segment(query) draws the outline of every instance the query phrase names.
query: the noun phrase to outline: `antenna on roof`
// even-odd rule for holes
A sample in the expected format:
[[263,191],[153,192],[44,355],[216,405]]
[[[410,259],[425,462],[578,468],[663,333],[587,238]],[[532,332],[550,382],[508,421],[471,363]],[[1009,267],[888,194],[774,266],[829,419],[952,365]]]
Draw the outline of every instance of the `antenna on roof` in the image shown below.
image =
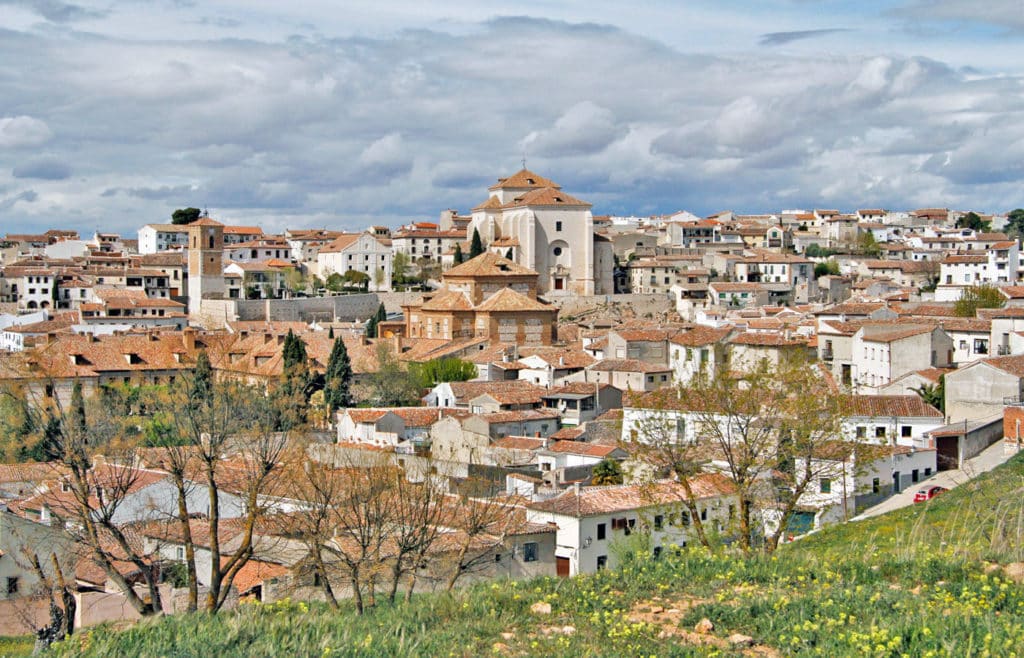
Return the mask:
[[204,209],[202,213],[202,217],[204,217],[208,218],[209,216],[208,207],[204,207]]
[[526,152],[524,148],[524,150],[522,160],[522,167],[525,171],[526,167]]

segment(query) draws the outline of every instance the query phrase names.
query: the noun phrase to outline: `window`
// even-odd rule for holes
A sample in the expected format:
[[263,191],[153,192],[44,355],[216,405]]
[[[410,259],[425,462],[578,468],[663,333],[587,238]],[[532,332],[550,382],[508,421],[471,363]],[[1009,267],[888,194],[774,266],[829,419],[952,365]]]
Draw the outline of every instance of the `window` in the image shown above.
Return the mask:
[[908,425],[903,425],[905,426],[901,426],[901,436],[904,438],[910,438],[912,435],[912,427]]
[[598,523],[597,526],[597,540],[605,540],[606,538],[607,527],[605,523]]
[[602,555],[597,557],[596,562],[596,567],[598,571],[606,569],[607,565],[607,555]]
[[653,556],[655,559],[659,558],[662,552],[662,546],[658,546],[653,548]]
[[562,230],[562,222],[560,221],[556,221],[555,226],[556,233],[557,232],[561,232]]
[[553,249],[553,253],[556,257],[561,255],[562,253],[562,248],[560,247],[554,247]]
[[690,516],[688,511],[682,511],[680,515],[680,525],[685,527],[690,525]]
[[708,517],[707,512],[707,508],[705,508],[700,511],[701,521],[706,521]]
[[886,428],[883,426],[875,426],[875,438],[885,438],[886,434]]
[[912,482],[916,483],[919,482],[920,478],[920,474],[918,469],[913,469],[912,472]]
[[856,437],[859,438],[865,438],[866,434],[866,428],[863,426],[860,426],[856,427]]
[[820,489],[820,493],[827,494],[831,494],[831,480],[827,478],[821,478],[819,481]]
[[175,556],[176,560],[181,561],[185,559],[185,548],[180,546],[175,548]]
[[880,479],[876,477],[872,481],[872,494],[876,494],[880,493]]
[[538,545],[536,542],[523,543],[523,562],[530,562],[537,561]]
[[932,474],[932,470],[930,467],[926,467],[924,470],[924,474],[926,478]]
[[19,581],[18,577],[13,577],[9,576],[6,580],[6,591],[8,595],[13,595],[18,593],[19,587]]
[[664,522],[664,518],[663,515],[656,515],[653,521],[655,531],[656,530],[662,530]]

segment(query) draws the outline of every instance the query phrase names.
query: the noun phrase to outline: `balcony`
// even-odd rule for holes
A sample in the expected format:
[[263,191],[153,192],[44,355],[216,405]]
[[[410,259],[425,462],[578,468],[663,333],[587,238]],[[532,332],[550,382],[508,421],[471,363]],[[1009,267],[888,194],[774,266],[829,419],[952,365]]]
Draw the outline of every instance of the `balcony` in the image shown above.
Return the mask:
[[826,349],[822,350],[822,354],[821,358],[825,361],[831,362],[834,358],[834,354],[832,349]]
[[1002,356],[1011,354],[1009,345],[999,345],[997,348],[997,355]]

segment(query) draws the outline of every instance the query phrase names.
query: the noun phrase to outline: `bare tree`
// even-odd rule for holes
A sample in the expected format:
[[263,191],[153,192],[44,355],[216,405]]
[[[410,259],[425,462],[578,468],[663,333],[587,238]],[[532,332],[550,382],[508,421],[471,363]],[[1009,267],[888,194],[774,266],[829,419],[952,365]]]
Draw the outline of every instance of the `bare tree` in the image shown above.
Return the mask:
[[452,590],[460,578],[481,568],[492,560],[492,552],[495,547],[503,544],[509,532],[515,528],[522,520],[513,501],[492,497],[474,497],[464,494],[460,496],[448,496],[447,501],[451,506],[450,517],[452,525],[459,531],[455,534],[454,556],[446,587],[448,591]]
[[394,603],[402,577],[408,574],[409,580],[406,591],[406,599],[411,598],[416,581],[416,573],[427,557],[448,519],[450,511],[444,504],[444,494],[432,479],[428,478],[421,484],[411,484],[402,472],[396,473],[392,491],[394,519],[390,540],[393,548],[390,585],[387,598]]
[[[653,396],[646,428],[639,428],[636,443],[643,445],[638,454],[663,467],[668,467],[684,486],[697,471],[720,467],[735,483],[739,500],[734,529],[740,548],[749,553],[754,547],[753,540],[761,534],[763,520],[772,516],[774,528],[765,534],[764,550],[774,552],[802,497],[826,468],[818,458],[821,447],[840,438],[845,399],[837,395],[819,369],[801,357],[788,357],[774,365],[764,362],[740,375],[723,365],[712,377],[698,378],[676,391]],[[666,409],[674,410],[670,415],[678,436],[672,437],[671,423],[665,423]],[[690,517],[699,523],[690,499]],[[702,542],[707,542],[707,533],[697,530]]]

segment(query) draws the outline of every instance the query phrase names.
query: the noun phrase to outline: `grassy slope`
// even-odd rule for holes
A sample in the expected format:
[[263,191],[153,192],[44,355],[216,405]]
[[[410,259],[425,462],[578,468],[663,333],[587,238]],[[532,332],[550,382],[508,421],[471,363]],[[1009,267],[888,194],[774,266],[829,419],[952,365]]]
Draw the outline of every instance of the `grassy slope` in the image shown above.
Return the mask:
[[[507,655],[610,656],[740,655],[721,639],[736,631],[754,637],[759,655],[894,656],[1019,655],[1024,644],[1024,588],[983,572],[982,559],[1019,560],[1024,459],[1015,457],[1008,465],[929,503],[875,519],[831,529],[783,549],[776,557],[747,560],[692,553],[657,560],[637,559],[620,570],[563,581],[552,580],[484,585],[451,595],[423,595],[407,606],[377,608],[361,618],[302,603],[248,606],[236,614],[168,618],[139,625],[119,634],[103,629],[77,636],[61,653],[92,656],[379,656],[383,655],[458,656]],[[712,636],[698,636],[689,631],[705,616],[716,624]],[[549,601],[552,615],[530,614],[531,603]]]

